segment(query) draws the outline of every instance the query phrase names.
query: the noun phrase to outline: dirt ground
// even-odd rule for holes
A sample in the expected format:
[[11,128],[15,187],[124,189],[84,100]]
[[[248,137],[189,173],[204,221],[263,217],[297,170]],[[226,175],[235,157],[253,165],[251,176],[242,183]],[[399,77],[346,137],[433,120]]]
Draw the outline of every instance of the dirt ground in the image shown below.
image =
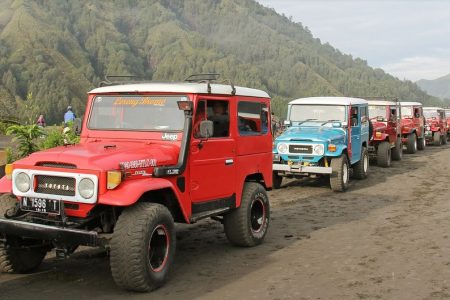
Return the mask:
[[404,155],[404,159],[387,169],[371,167],[369,178],[361,181],[353,181],[347,193],[332,193],[327,185],[311,180],[290,181],[279,190],[269,192],[272,209],[271,227],[264,244],[254,248],[240,248],[229,246],[220,223],[207,220],[191,226],[178,226],[177,251],[174,268],[169,281],[165,286],[149,294],[140,294],[125,292],[116,287],[110,274],[106,253],[96,250],[79,251],[70,258],[62,261],[49,257],[37,273],[30,275],[0,275],[0,299],[52,299],[56,298],[75,299],[198,299],[437,299],[450,298],[450,204],[448,193],[450,162],[450,146],[432,147],[413,155]]

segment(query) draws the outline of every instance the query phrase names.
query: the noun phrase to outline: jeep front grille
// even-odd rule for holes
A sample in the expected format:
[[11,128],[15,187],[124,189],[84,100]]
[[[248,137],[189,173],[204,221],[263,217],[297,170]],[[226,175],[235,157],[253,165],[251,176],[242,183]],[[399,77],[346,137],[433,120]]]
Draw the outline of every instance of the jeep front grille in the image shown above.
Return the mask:
[[35,192],[39,193],[56,195],[67,196],[75,196],[75,178],[54,176],[42,175],[35,175],[36,183]]
[[293,144],[289,145],[289,153],[295,153],[308,154],[312,154],[313,150],[313,149],[311,145],[291,145]]

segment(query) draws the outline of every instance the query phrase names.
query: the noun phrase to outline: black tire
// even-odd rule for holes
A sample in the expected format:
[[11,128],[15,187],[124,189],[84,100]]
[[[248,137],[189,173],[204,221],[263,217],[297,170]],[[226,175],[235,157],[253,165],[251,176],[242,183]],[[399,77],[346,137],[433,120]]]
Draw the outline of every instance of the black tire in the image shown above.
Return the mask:
[[442,142],[442,140],[441,136],[439,132],[435,132],[433,135],[433,145],[436,146],[441,146]]
[[444,134],[442,137],[443,141],[442,144],[445,145],[448,143],[447,136],[447,134]]
[[389,142],[384,141],[386,142],[382,142],[378,145],[377,154],[377,165],[381,167],[390,167],[391,165],[391,150]]
[[279,189],[281,186],[283,178],[282,176],[278,175],[278,172],[274,171],[273,172],[273,178],[272,187],[275,189]]
[[331,161],[332,172],[330,176],[330,185],[332,190],[336,192],[341,192],[345,191],[348,187],[349,181],[349,166],[346,154],[343,154],[339,157],[333,158]]
[[397,137],[397,139],[395,143],[395,147],[391,150],[392,154],[392,159],[398,161],[399,161],[402,159],[403,155],[403,146],[401,141],[401,137]]
[[153,290],[163,285],[167,280],[172,267],[175,253],[176,241],[176,237],[172,215],[166,207],[160,204],[152,203],[138,203],[124,210],[120,216],[116,224],[111,242],[110,264],[112,275],[117,285],[128,290],[140,292],[145,292]]
[[224,216],[224,231],[230,243],[237,246],[250,247],[261,244],[265,237],[270,223],[270,206],[268,197],[265,189],[261,184],[254,182],[246,182],[244,186],[241,203],[240,207],[232,211]]
[[426,146],[426,141],[424,137],[420,138],[417,139],[418,144],[417,146],[418,150],[425,150]]
[[366,147],[362,147],[361,155],[361,159],[353,166],[353,177],[356,179],[364,179],[367,177],[368,173],[369,161],[369,157],[368,152]]
[[418,148],[418,143],[417,138],[415,133],[413,132],[408,135],[407,148],[407,153],[409,154],[413,154],[417,152]]
[[373,135],[373,124],[369,119],[369,135],[368,140],[370,141],[372,139]]
[[[6,242],[0,242],[0,272],[5,273],[28,273],[37,269],[41,264],[49,248],[47,244],[46,246],[41,240],[29,240],[31,239],[24,240],[20,237],[8,236],[0,236]],[[3,195],[0,199],[0,218],[4,218],[5,213],[9,210],[14,208],[17,204],[17,201],[15,197],[7,195]]]

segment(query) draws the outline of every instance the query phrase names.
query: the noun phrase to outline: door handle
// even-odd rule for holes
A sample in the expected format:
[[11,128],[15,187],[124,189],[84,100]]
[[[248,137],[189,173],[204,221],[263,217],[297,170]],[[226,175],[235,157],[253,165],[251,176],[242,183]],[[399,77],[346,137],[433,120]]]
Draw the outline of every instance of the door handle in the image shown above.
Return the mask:
[[233,159],[226,159],[225,161],[225,165],[232,165],[234,161]]

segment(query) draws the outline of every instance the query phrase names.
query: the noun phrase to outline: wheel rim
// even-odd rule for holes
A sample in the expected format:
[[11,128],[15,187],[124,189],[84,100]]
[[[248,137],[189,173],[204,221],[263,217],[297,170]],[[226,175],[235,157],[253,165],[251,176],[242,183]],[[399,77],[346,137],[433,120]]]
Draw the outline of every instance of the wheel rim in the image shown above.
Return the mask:
[[167,228],[163,225],[157,225],[153,231],[150,237],[150,241],[148,251],[148,260],[150,267],[153,272],[160,272],[164,267],[168,259],[169,248],[170,246],[169,234]]
[[252,204],[250,212],[250,217],[251,229],[253,233],[257,233],[263,230],[266,220],[266,209],[264,203],[262,199],[258,197],[252,203]]
[[344,163],[343,166],[343,181],[344,185],[347,184],[348,180],[348,170],[347,163]]
[[369,162],[368,155],[364,155],[363,162],[364,173],[367,173]]

